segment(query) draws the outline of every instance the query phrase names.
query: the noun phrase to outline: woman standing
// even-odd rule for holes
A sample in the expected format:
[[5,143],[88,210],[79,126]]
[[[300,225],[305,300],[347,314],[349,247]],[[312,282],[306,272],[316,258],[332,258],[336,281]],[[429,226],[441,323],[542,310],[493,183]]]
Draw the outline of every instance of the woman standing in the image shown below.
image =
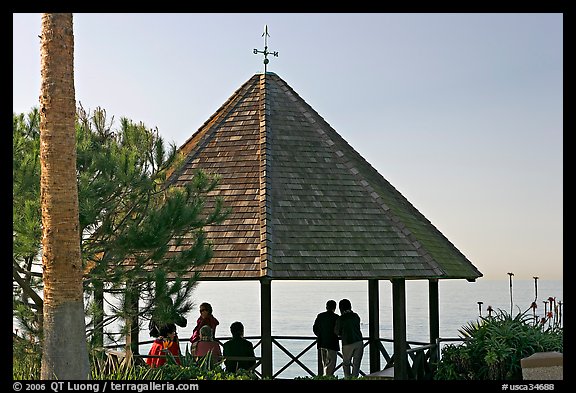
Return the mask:
[[200,316],[197,320],[196,326],[193,330],[193,334],[190,339],[194,349],[196,344],[200,339],[200,330],[203,326],[207,325],[211,327],[212,333],[212,337],[215,338],[215,331],[218,324],[219,326],[219,322],[212,314],[212,306],[208,303],[205,302],[200,305]]

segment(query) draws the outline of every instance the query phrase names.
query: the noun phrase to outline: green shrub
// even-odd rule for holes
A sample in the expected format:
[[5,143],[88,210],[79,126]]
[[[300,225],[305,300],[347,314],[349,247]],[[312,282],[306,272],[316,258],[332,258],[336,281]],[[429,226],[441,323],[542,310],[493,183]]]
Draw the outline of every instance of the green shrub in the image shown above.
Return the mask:
[[40,346],[33,340],[26,339],[15,334],[13,336],[13,380],[40,380],[41,362],[41,353]]
[[[154,368],[135,362],[131,364],[122,363],[118,364],[113,363],[110,358],[100,352],[94,352],[91,357],[91,380],[123,380],[127,381],[144,380],[253,380],[260,379],[253,371],[239,370],[235,373],[226,372],[222,367],[222,363],[211,365],[209,357],[196,362],[187,350],[181,357],[181,365],[176,365],[174,359],[169,358],[166,364],[158,368]],[[41,350],[38,344],[15,335],[13,341],[13,380],[39,380],[41,367]]]
[[253,380],[258,378],[253,372],[249,372],[244,370],[240,370],[236,373],[230,373],[225,371],[219,366],[209,370],[197,365],[191,365],[183,366],[171,363],[167,363],[157,368],[151,368],[147,366],[138,365],[126,366],[120,366],[111,370],[110,369],[92,373],[92,380],[192,380]]
[[550,324],[546,328],[546,320],[537,321],[528,313],[530,309],[523,313],[520,313],[514,317],[502,310],[498,310],[494,316],[483,317],[462,327],[459,332],[464,343],[446,345],[442,350],[442,355],[435,374],[434,380],[522,380],[522,373],[520,360],[535,353],[551,351],[563,352],[563,328],[557,324]]
[[[213,364],[209,356],[203,357],[197,361],[186,345],[186,350],[180,356],[180,365],[176,364],[174,357],[170,353],[166,363],[160,367],[152,368],[146,365],[138,364],[128,364],[112,365],[106,361],[98,367],[93,367],[92,380],[253,380],[258,379],[257,375],[253,372],[245,370],[239,370],[235,373],[226,372],[222,366],[222,361]],[[99,363],[93,360],[94,365]]]

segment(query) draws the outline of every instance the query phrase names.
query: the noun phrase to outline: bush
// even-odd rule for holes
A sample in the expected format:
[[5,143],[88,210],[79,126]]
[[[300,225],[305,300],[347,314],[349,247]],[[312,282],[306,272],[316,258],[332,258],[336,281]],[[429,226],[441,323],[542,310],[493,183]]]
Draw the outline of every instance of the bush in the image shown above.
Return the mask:
[[168,363],[157,368],[151,368],[147,366],[137,365],[133,365],[128,367],[122,366],[109,370],[102,370],[98,372],[92,372],[92,380],[173,380],[243,380],[258,379],[254,373],[244,372],[230,373],[223,370],[219,367],[209,370],[195,365],[183,366]]
[[41,352],[40,345],[32,339],[29,339],[13,334],[13,380],[40,380],[41,362]]
[[563,352],[563,328],[557,323],[546,325],[547,319],[537,321],[528,311],[520,313],[514,317],[502,310],[498,310],[494,316],[483,317],[462,327],[459,332],[464,341],[463,344],[454,344],[446,345],[442,350],[442,355],[435,374],[434,379],[439,380],[522,380],[522,373],[520,360],[535,353],[551,351]]
[[[220,363],[211,366],[208,358],[196,363],[187,350],[181,357],[182,365],[178,365],[171,359],[163,366],[156,368],[151,368],[146,365],[136,364],[114,363],[101,352],[94,352],[91,357],[91,380],[122,380],[126,381],[147,380],[255,380],[259,378],[253,371],[239,370],[235,373],[226,372]],[[39,343],[14,335],[13,340],[13,380],[39,380],[41,367],[41,349]]]
[[99,367],[92,367],[92,379],[95,380],[254,380],[259,378],[254,372],[245,370],[239,370],[235,373],[226,372],[222,367],[222,360],[216,363],[212,362],[209,355],[198,360],[191,354],[187,345],[186,350],[180,356],[180,365],[176,364],[175,359],[170,355],[164,365],[156,368],[151,368],[147,365],[135,364],[123,364],[112,366],[106,363]]

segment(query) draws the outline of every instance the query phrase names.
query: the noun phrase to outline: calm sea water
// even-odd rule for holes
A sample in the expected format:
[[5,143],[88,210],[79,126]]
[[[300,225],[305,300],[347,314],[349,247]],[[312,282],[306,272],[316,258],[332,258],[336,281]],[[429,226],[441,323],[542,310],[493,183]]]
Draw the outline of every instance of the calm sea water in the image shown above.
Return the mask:
[[[368,337],[368,282],[361,281],[272,281],[272,336],[313,336],[312,325],[317,314],[325,310],[325,303],[329,299],[339,300],[343,298],[350,299],[353,309],[361,317],[363,335]],[[245,324],[245,336],[260,336],[260,287],[258,282],[199,282],[193,296],[197,308],[188,315],[188,324],[186,328],[179,328],[178,333],[183,351],[198,316],[198,305],[203,302],[209,302],[213,308],[213,315],[221,322],[216,331],[216,337],[230,337],[229,327],[231,323],[238,320]],[[510,312],[511,306],[510,285],[509,280],[493,280],[479,279],[476,283],[463,280],[440,280],[439,287],[440,319],[440,337],[445,338],[459,338],[458,329],[469,322],[476,321],[479,315],[478,302],[482,302],[482,316],[488,315],[486,309],[490,304],[494,310],[500,309]],[[428,281],[406,281],[407,338],[410,341],[428,342]],[[380,338],[392,339],[392,287],[390,281],[379,281],[380,303]],[[512,310],[514,315],[529,308],[535,297],[534,280],[512,280]],[[538,280],[537,297],[537,314],[542,315],[544,311],[543,301],[552,296],[563,302],[563,282],[559,280]],[[311,341],[281,341],[294,355],[300,353]],[[298,365],[292,365],[281,373],[280,378],[291,378],[308,375]],[[291,360],[274,346],[274,373]],[[316,372],[316,351],[312,350],[301,359],[312,371]],[[369,369],[369,354],[366,348],[362,368],[366,373]],[[141,345],[141,352],[146,353],[151,345]],[[142,331],[141,340],[147,340],[147,330]],[[389,353],[393,353],[391,345],[385,345]],[[335,374],[342,377],[342,369]],[[259,357],[259,347],[255,353]]]

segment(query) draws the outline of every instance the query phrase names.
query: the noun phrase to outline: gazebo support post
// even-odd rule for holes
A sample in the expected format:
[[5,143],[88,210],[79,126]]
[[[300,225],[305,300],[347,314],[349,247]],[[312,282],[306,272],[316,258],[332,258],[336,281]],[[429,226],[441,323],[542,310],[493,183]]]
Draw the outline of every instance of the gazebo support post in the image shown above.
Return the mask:
[[92,346],[96,348],[104,348],[104,286],[103,282],[99,280],[95,280],[93,283],[94,292],[93,290],[94,304],[98,311],[94,317],[94,330],[92,342]]
[[261,347],[262,369],[262,376],[272,378],[273,374],[273,358],[271,329],[272,325],[271,318],[271,280],[266,278],[260,279],[261,307]]
[[406,339],[406,307],[405,284],[405,279],[399,279],[392,279],[393,313],[393,337],[394,359],[394,380],[408,380],[408,375],[407,340]]
[[133,285],[126,283],[125,292],[124,305],[127,312],[126,324],[127,330],[125,344],[126,359],[129,362],[134,360],[133,356],[139,354],[139,320],[138,316],[139,298],[139,294]]
[[369,345],[370,367],[370,374],[379,371],[381,367],[380,360],[379,316],[379,281],[376,279],[370,279],[368,282],[368,304],[369,326]]
[[[429,325],[430,344],[434,345],[437,344],[437,340],[440,336],[439,331],[439,283],[438,279],[429,279]],[[437,361],[437,353],[439,353],[439,349],[437,348],[431,351],[430,362],[433,366]]]

